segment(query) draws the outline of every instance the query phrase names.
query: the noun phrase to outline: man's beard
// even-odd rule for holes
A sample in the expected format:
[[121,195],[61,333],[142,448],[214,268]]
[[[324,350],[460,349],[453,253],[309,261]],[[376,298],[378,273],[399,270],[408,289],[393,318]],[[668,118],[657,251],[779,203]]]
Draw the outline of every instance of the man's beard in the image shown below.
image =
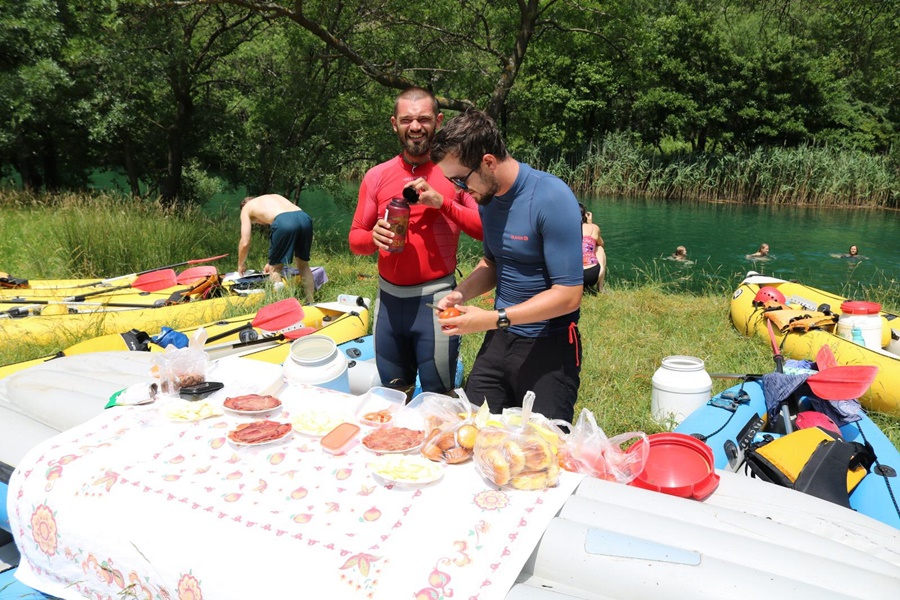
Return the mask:
[[408,137],[404,140],[401,140],[405,152],[414,157],[418,157],[426,155],[430,152],[431,141],[433,136],[425,134],[427,135],[420,140],[412,141]]
[[494,199],[494,194],[492,194],[483,196],[479,196],[477,199],[473,197],[478,205],[482,206],[486,206]]
[[482,176],[482,181],[486,184],[488,192],[479,195],[479,197],[472,196],[478,205],[483,206],[487,206],[493,199],[499,189],[499,185],[491,173],[485,176]]

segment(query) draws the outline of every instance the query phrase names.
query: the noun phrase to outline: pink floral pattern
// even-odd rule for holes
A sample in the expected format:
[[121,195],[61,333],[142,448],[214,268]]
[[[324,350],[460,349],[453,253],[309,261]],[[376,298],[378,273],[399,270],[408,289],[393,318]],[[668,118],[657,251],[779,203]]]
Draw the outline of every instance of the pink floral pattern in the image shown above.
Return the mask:
[[31,526],[33,538],[40,550],[46,555],[51,557],[56,554],[58,545],[58,530],[57,525],[53,511],[45,505],[41,504],[34,509],[31,518]]
[[191,574],[189,573],[182,576],[178,583],[178,600],[203,600],[203,595],[200,586],[200,582]]

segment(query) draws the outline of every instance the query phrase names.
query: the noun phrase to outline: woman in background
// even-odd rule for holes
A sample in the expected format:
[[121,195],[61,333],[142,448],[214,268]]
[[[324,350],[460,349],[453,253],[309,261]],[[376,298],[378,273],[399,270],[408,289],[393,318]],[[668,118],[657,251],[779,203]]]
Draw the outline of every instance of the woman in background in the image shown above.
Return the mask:
[[587,211],[583,203],[579,203],[582,216],[582,251],[584,275],[584,289],[594,291],[594,285],[597,291],[603,292],[607,263],[604,245],[599,226],[593,223],[591,212]]
[[767,260],[770,258],[769,253],[769,245],[766,243],[762,243],[756,253],[749,254],[745,257],[750,260],[758,260],[760,259]]

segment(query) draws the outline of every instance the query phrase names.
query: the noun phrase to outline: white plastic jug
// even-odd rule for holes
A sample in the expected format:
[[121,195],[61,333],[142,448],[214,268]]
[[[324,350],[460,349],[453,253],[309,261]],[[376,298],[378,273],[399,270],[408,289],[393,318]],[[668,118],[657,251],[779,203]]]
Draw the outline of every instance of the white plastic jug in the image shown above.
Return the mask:
[[284,364],[284,377],[286,381],[310,384],[347,393],[350,393],[349,377],[347,372],[348,362],[346,357],[338,348],[332,339],[322,335],[309,335],[294,341],[291,345],[290,353]]
[[842,313],[839,318],[837,326],[838,335],[848,340],[854,341],[853,336],[853,329],[858,328],[861,333],[865,347],[879,351],[882,347],[882,320],[880,314],[881,307],[880,303],[857,301],[845,301],[841,307]]
[[659,423],[668,426],[677,425],[696,409],[708,402],[711,397],[712,381],[705,369],[704,361],[695,357],[678,355],[663,358],[660,368],[652,376],[651,416]]

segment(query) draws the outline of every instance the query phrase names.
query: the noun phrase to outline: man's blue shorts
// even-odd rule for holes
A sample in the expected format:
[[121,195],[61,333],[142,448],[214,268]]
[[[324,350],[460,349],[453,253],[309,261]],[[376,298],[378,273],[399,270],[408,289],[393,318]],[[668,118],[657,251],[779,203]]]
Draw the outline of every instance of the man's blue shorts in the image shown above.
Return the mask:
[[268,259],[268,263],[272,265],[283,264],[291,264],[295,256],[304,261],[309,262],[313,235],[313,221],[307,212],[298,210],[281,213],[271,223],[271,238]]

